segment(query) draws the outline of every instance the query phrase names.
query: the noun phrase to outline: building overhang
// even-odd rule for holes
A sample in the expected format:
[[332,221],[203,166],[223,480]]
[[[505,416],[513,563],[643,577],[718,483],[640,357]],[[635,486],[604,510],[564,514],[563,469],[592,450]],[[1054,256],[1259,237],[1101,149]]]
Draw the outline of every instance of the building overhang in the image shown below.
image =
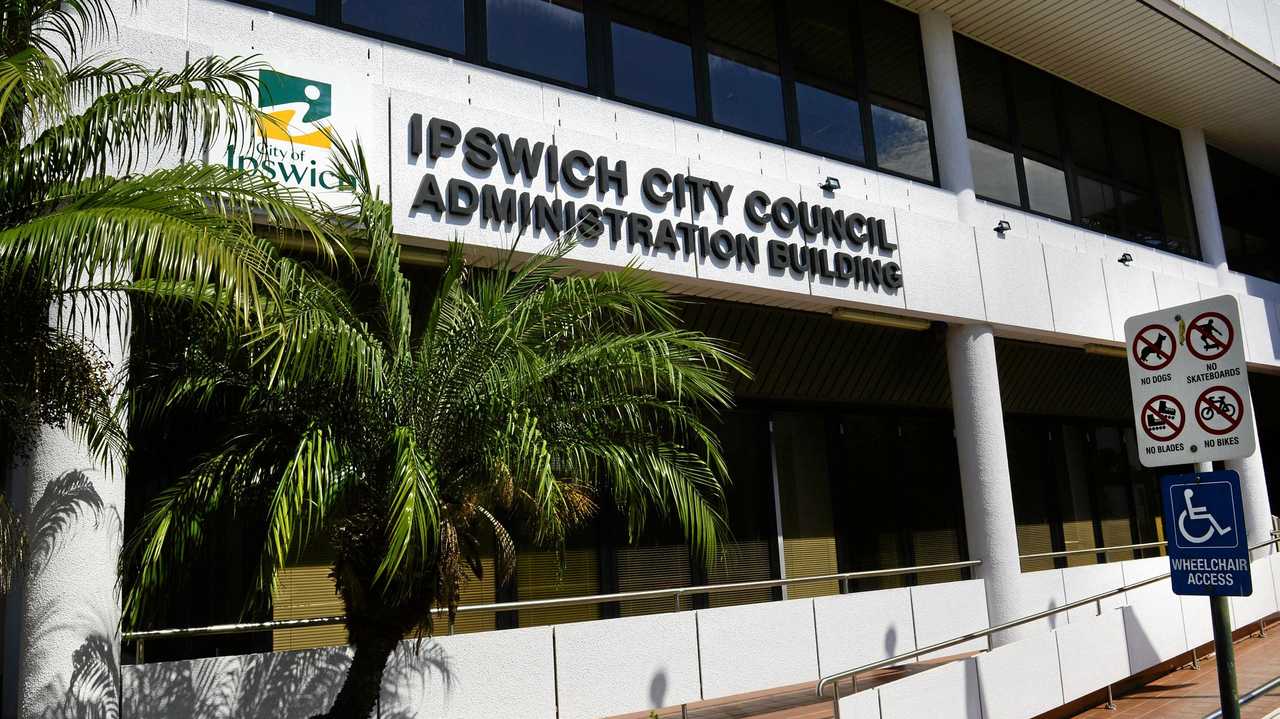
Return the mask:
[[1200,127],[1212,144],[1274,172],[1280,172],[1280,67],[1171,0],[892,0],[897,4],[917,12],[934,9],[950,15],[954,30],[1175,128]]

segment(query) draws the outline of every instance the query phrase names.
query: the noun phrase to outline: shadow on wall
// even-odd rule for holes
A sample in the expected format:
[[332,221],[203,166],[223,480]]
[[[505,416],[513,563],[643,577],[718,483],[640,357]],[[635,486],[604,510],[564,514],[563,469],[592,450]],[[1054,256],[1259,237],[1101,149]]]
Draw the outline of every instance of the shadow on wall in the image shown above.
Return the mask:
[[[194,719],[202,717],[233,717],[237,719],[303,719],[328,711],[340,688],[351,658],[347,646],[129,666],[124,669],[125,718],[130,719]],[[380,704],[374,716],[383,719],[404,719],[425,714],[420,708],[427,700],[442,701],[430,694],[450,685],[447,659],[438,644],[426,639],[403,642],[385,669]]]

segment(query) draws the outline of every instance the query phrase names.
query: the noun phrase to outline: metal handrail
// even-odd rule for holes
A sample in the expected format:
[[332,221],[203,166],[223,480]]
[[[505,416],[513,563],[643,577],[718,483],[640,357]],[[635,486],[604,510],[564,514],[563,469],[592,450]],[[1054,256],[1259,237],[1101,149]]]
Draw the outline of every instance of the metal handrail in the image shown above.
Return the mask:
[[[944,641],[855,668],[827,675],[819,679],[816,689],[817,695],[822,698],[827,685],[870,671],[895,665],[901,662],[977,639],[988,637],[993,634],[1046,618],[1065,611],[1088,605],[1124,592],[1161,581],[1170,577],[1170,572],[1146,579],[1095,595],[1000,624],[983,630],[975,631],[953,639]],[[1280,537],[1273,536],[1271,539],[1250,547],[1249,552],[1280,542]],[[839,692],[833,690],[833,700],[838,706]]]
[[1020,560],[1069,556],[1084,554],[1105,554],[1110,552],[1151,548],[1167,546],[1167,541],[1157,541],[1144,543],[1087,548],[1049,552],[1019,555]]
[[[459,606],[456,610],[457,614],[512,611],[527,609],[568,607],[650,599],[675,598],[675,610],[680,611],[682,596],[712,594],[790,586],[797,584],[840,581],[842,591],[847,591],[847,582],[851,580],[912,574],[921,574],[975,567],[981,564],[981,559],[955,562],[898,568],[859,571],[803,577],[694,586],[571,597]],[[214,625],[200,627],[131,631],[122,633],[122,639],[137,641],[153,639],[234,634],[242,634],[281,629],[292,629],[339,624],[345,622],[345,615],[335,615],[324,617]],[[432,614],[446,614],[448,609],[441,607],[431,609]]]

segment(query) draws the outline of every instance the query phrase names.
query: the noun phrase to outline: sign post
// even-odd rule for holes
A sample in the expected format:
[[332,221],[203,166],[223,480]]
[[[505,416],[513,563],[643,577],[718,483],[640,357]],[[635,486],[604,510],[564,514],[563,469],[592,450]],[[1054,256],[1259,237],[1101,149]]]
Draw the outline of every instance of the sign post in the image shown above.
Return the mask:
[[1217,662],[1223,719],[1239,719],[1240,713],[1228,597],[1252,595],[1248,540],[1239,475],[1233,471],[1214,472],[1212,462],[1250,456],[1257,446],[1251,423],[1244,420],[1252,411],[1238,305],[1234,297],[1228,295],[1132,317],[1125,324],[1129,371],[1140,462],[1148,468],[1194,463],[1194,474],[1168,475],[1161,480],[1161,499],[1174,594],[1209,596]]

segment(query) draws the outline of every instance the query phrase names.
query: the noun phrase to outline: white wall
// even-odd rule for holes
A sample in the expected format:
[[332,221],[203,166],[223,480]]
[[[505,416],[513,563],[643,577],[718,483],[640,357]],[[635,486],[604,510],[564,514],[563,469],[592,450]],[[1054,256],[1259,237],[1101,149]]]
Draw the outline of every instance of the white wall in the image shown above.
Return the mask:
[[816,681],[818,674],[813,600],[802,599],[788,601],[699,610],[697,614],[703,698],[710,699],[773,687]]
[[910,591],[907,587],[816,598],[814,602],[819,665],[820,673],[824,674],[846,670],[917,649]]

